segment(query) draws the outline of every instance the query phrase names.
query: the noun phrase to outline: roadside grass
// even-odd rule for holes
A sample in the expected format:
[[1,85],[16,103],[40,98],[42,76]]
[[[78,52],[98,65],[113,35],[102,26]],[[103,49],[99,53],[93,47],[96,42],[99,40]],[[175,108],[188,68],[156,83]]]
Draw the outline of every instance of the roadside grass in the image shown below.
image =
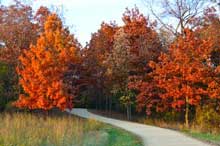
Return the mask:
[[215,132],[211,133],[210,133],[202,131],[200,127],[199,126],[195,126],[195,124],[193,124],[187,129],[184,125],[183,123],[177,122],[170,122],[162,120],[154,119],[142,119],[138,121],[141,123],[143,123],[148,125],[157,126],[163,128],[165,128],[179,131],[189,136],[205,142],[220,146],[220,133],[217,132],[216,133],[214,129],[212,130]]
[[[183,133],[184,134],[202,141],[216,145],[220,146],[220,129],[210,128],[209,126],[209,130],[203,128],[207,127],[207,125],[203,125],[203,126],[193,123],[192,122],[190,128],[187,129],[184,125],[184,123],[178,121],[172,120],[156,119],[149,118],[138,116],[134,117],[133,115],[133,121],[144,124],[149,125],[155,126],[163,128],[175,130]],[[111,114],[105,111],[91,110],[89,111],[91,112],[100,115],[108,117],[113,118],[119,119],[126,120],[126,116],[124,114],[116,112],[111,112]],[[208,131],[210,132],[207,132]]]
[[141,138],[139,138],[135,136],[130,134],[131,133],[124,130],[117,128],[112,128],[111,126],[107,126],[109,127],[106,127],[106,130],[109,134],[109,146],[141,146],[143,145],[140,139]]
[[52,115],[48,115],[25,113],[0,113],[0,146],[142,146],[140,139],[132,134],[128,132],[96,121],[91,119],[88,120],[73,116],[65,114],[61,116]]
[[190,130],[182,130],[182,132],[194,138],[207,142],[220,146],[220,134],[215,134],[202,132],[198,131]]

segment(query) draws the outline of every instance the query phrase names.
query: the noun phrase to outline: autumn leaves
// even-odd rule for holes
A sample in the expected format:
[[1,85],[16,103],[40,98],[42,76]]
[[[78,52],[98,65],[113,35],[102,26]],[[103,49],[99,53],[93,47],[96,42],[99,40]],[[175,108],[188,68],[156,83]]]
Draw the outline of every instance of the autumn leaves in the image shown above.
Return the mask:
[[[200,103],[203,98],[210,97],[209,87],[210,79],[210,73],[213,69],[213,68],[209,59],[212,48],[212,42],[209,40],[205,40],[200,38],[195,35],[193,31],[185,30],[185,35],[178,37],[176,41],[170,45],[169,49],[169,53],[162,53],[159,58],[159,63],[152,62],[151,61],[149,65],[154,71],[148,75],[152,78],[152,82],[147,86],[154,86],[155,90],[156,88],[161,89],[156,93],[159,98],[159,105],[164,104],[164,110],[168,110],[165,108],[173,108],[177,110],[185,110],[185,120],[186,126],[188,126],[188,122],[189,106],[193,106],[200,105]],[[217,93],[215,98],[219,97],[219,93]],[[149,91],[146,95],[151,94]]]
[[[17,67],[18,78],[21,87],[17,85],[17,77],[14,82],[19,90],[19,99],[16,101],[15,105],[22,108],[38,109],[38,108],[47,110],[56,107],[63,109],[73,107],[74,101],[77,106],[83,104],[87,107],[109,110],[121,110],[122,105],[126,107],[128,112],[145,110],[148,116],[160,112],[180,112],[185,118],[186,125],[188,125],[189,119],[189,115],[199,107],[210,103],[219,98],[220,92],[219,83],[220,85],[219,46],[219,19],[215,16],[209,13],[204,14],[204,17],[199,17],[201,24],[192,30],[186,29],[175,36],[170,36],[166,30],[157,30],[156,23],[151,21],[140,13],[137,7],[131,10],[127,9],[122,18],[124,24],[119,26],[115,23],[102,23],[100,28],[97,32],[92,34],[90,41],[83,49],[68,29],[64,27],[61,20],[56,14],[52,14],[47,8],[41,7],[34,18],[28,15],[31,10],[28,6],[21,10],[21,20],[29,19],[29,23],[21,22],[22,26],[18,26],[19,30],[15,27],[12,32],[0,30],[5,33],[0,39],[4,41],[5,45],[1,51],[1,61],[7,60],[8,66],[12,65]],[[20,8],[20,6],[2,9],[2,16],[8,15],[7,20],[10,22],[15,19],[9,12]],[[27,34],[26,41],[22,39],[16,42],[14,37],[9,35],[13,33],[16,38],[23,37],[23,33]],[[4,49],[10,51],[4,56],[8,57],[3,59]],[[7,21],[2,22],[2,26],[6,27]],[[18,31],[25,26],[23,31]],[[14,41],[16,45],[9,43]],[[127,113],[129,118],[131,113]]]
[[18,101],[16,102],[16,106],[21,107],[27,107],[30,109],[43,109],[47,110],[52,108],[57,107],[63,110],[67,108],[72,108],[72,104],[74,96],[65,91],[64,86],[64,74],[68,69],[68,65],[72,63],[78,64],[79,60],[79,49],[76,45],[76,41],[62,25],[60,18],[55,14],[51,14],[47,19],[44,26],[44,31],[39,38],[36,45],[31,45],[30,50],[25,50],[23,54],[19,58],[21,65],[16,69],[20,77],[19,81],[22,86],[24,90],[24,94],[20,94]]

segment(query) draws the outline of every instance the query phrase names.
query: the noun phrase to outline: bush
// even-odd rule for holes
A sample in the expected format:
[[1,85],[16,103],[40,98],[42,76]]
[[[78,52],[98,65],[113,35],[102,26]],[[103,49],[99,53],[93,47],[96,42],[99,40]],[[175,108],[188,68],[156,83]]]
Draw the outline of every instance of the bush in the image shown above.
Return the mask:
[[215,110],[214,106],[210,105],[206,105],[202,107],[198,107],[196,111],[196,116],[195,123],[193,125],[195,129],[196,127],[196,129],[201,131],[201,132],[218,133],[220,132],[220,113],[216,110]]
[[167,112],[164,113],[163,119],[166,121],[172,121],[170,122],[177,121],[181,121],[181,113],[174,110]]

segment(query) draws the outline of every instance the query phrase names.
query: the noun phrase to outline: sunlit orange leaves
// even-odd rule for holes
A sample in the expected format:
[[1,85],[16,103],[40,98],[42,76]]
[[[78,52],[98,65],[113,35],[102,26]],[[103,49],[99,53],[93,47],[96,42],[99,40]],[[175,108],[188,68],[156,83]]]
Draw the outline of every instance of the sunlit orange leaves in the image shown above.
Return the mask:
[[[165,92],[160,94],[160,97],[164,99],[170,98],[171,103],[172,107],[176,108],[180,108],[186,104],[187,102],[192,105],[198,104],[200,100],[203,96],[207,95],[206,88],[204,87],[207,83],[207,79],[209,74],[209,68],[208,64],[211,50],[212,44],[209,40],[202,40],[195,36],[193,32],[189,30],[185,30],[185,35],[179,37],[170,47],[169,54],[162,54],[159,59],[159,63],[150,63],[151,66],[154,70],[152,74],[155,81],[157,81],[157,86],[165,90]],[[186,96],[189,99],[186,101]]]
[[[186,111],[185,107],[189,108],[188,105],[194,106],[200,104],[201,99],[208,96],[211,96],[208,86],[213,86],[211,87],[216,88],[216,82],[210,84],[211,79],[210,78],[212,70],[212,66],[210,66],[210,56],[212,49],[213,44],[211,40],[207,39],[207,40],[202,39],[195,35],[193,31],[189,30],[185,30],[185,34],[178,37],[171,45],[168,53],[162,53],[159,58],[157,62],[151,61],[149,64],[153,71],[149,73],[144,77],[135,82],[135,80],[129,85],[131,89],[135,89],[140,92],[137,97],[138,104],[140,108],[146,108],[149,114],[152,106],[158,111],[168,108],[173,108],[177,110],[181,110]],[[214,96],[216,92],[214,92],[212,96]]]
[[74,96],[64,91],[64,86],[63,77],[68,68],[69,63],[79,63],[80,59],[79,52],[78,54],[79,49],[76,41],[73,36],[70,35],[67,29],[63,28],[62,23],[58,16],[53,14],[48,17],[44,28],[45,32],[41,34],[40,38],[38,40],[36,45],[32,45],[29,50],[25,50],[19,58],[21,62],[21,66],[17,67],[18,74],[21,76],[19,81],[22,86],[24,90],[24,93],[20,95],[19,100],[15,104],[19,107],[27,107],[31,109],[43,109],[47,110],[52,108],[57,107],[63,110],[66,108],[71,108]]

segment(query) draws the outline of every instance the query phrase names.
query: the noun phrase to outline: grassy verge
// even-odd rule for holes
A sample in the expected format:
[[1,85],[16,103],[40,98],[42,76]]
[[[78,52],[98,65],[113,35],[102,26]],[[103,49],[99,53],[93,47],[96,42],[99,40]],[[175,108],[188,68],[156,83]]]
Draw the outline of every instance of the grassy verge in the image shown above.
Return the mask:
[[[220,136],[219,132],[216,132],[216,130],[212,129],[213,133],[209,133],[201,132],[205,130],[201,130],[198,125],[193,125],[188,129],[185,128],[184,124],[179,122],[173,121],[169,121],[161,119],[147,119],[140,116],[139,117],[135,116],[137,117],[133,117],[133,121],[144,124],[148,125],[157,126],[163,128],[165,128],[179,131],[187,135],[200,140],[206,142],[216,145],[220,146]],[[109,113],[105,111],[91,110],[90,111],[90,112],[104,116],[119,119],[126,120],[126,116],[120,113],[116,112],[111,112],[110,116]]]
[[181,131],[188,135],[194,138],[207,142],[212,143],[212,144],[220,146],[220,134],[215,134],[207,133],[199,132],[191,130],[183,130]]
[[135,136],[123,130],[92,120],[87,120],[72,116],[66,115],[48,115],[24,113],[14,113],[10,114],[6,113],[4,114],[0,114],[0,146],[11,146],[9,145],[18,146],[104,146],[141,146],[140,140]]
[[190,128],[186,129],[183,123],[175,122],[169,122],[161,120],[157,120],[147,119],[143,120],[143,119],[138,122],[143,123],[149,125],[157,126],[163,128],[171,129],[176,130],[182,132],[187,135],[189,136],[205,142],[220,146],[220,134],[215,134],[211,133],[201,132],[201,130],[197,127],[196,129],[196,126],[191,126]]
[[108,146],[142,146],[142,142],[141,142],[140,138],[137,137],[124,130],[118,128],[114,128],[111,126],[107,126],[105,130],[106,130],[109,135],[109,141]]

